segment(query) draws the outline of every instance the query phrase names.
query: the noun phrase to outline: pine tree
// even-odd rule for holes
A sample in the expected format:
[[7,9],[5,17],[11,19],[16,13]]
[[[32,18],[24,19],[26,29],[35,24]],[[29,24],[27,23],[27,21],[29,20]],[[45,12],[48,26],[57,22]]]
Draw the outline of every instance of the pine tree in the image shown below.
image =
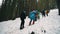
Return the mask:
[[57,0],[57,5],[59,10],[58,14],[59,13],[60,16],[60,0]]

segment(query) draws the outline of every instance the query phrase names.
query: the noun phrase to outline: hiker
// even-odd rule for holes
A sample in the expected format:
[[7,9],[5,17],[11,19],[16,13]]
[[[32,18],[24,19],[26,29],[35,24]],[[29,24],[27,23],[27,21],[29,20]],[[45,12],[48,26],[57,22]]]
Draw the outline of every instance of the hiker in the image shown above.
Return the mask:
[[26,18],[26,11],[22,11],[20,18],[21,18],[21,22],[20,29],[23,29],[24,27],[24,23],[25,23],[24,19]]
[[42,12],[42,18],[44,16],[45,18],[45,10],[44,9],[40,12]]
[[30,22],[29,21],[29,26],[30,26],[32,21],[33,21],[33,25],[37,19],[36,20],[37,16],[36,18],[37,14],[36,15],[37,11],[36,10],[32,10],[29,14]]
[[49,11],[47,9],[46,12],[45,12],[48,17],[48,15]]

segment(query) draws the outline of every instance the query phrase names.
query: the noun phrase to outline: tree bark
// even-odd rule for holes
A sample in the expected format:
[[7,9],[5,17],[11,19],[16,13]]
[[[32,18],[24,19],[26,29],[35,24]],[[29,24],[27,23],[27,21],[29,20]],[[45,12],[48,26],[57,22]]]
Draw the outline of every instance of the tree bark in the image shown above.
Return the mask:
[[57,5],[59,10],[58,14],[59,13],[60,16],[60,0],[57,0]]

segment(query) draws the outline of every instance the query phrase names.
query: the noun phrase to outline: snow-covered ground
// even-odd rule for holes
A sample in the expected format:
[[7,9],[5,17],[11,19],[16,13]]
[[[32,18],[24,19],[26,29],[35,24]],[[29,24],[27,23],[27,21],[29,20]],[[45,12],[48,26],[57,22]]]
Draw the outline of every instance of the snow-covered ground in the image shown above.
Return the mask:
[[[20,28],[21,21],[20,18],[16,18],[15,20],[11,20],[2,22],[0,22],[0,34],[30,34],[33,30],[35,33],[36,34],[60,34],[60,16],[58,14],[58,9],[52,9],[54,10],[50,10],[49,16],[43,17],[40,19],[36,21],[34,25],[28,26],[29,24],[30,19],[27,17],[26,16],[25,23],[25,28],[22,30],[18,29]],[[44,31],[45,30],[47,32],[44,33],[43,31],[42,33],[42,29]],[[41,16],[41,15],[40,14],[40,16]]]

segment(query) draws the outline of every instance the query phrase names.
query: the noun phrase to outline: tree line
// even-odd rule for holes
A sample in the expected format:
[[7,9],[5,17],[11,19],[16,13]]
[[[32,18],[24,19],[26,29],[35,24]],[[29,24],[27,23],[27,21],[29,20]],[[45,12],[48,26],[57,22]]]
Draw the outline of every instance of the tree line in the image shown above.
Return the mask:
[[38,3],[37,0],[3,0],[2,3],[2,5],[0,9],[0,21],[11,20],[12,19],[13,20],[18,17],[20,17],[21,12],[24,10],[26,11],[26,13],[27,17],[29,13],[32,9],[36,9],[40,11],[40,10],[45,9],[49,9],[53,8],[51,9],[56,8],[57,4],[56,6],[56,1],[52,0],[38,0]]

